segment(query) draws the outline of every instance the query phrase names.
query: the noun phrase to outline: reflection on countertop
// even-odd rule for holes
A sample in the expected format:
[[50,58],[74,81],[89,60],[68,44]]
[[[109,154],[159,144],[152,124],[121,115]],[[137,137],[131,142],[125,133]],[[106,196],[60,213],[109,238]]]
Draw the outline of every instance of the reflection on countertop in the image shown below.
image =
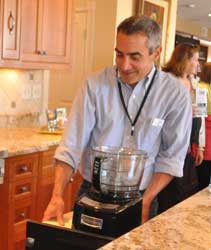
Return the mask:
[[51,146],[56,146],[60,143],[61,135],[55,134],[46,134],[40,133],[40,129],[38,128],[0,128],[0,154],[1,152],[0,158],[4,158],[5,152],[7,156],[12,156],[30,153],[46,150]]
[[125,250],[211,250],[211,194],[206,187],[205,189],[182,202],[137,228],[109,243],[99,250],[114,250],[118,249]]

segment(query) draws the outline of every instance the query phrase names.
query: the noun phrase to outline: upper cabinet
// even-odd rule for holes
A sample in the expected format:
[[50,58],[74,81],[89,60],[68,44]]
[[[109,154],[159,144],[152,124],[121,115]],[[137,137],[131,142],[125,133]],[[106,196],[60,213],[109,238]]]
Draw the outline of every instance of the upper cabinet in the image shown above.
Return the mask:
[[20,37],[20,1],[18,0],[3,0],[1,6],[3,14],[2,13],[3,19],[3,26],[2,24],[3,30],[2,28],[3,33],[3,37],[2,42],[3,40],[2,49],[2,58],[5,59],[13,59],[18,60],[19,58]]
[[63,69],[70,67],[71,34],[72,29],[71,25],[72,13],[72,0],[2,0],[1,9],[3,16],[3,25],[2,36],[3,40],[2,49],[2,58],[0,62],[0,66],[5,67],[28,68],[35,68],[52,69],[50,68]]

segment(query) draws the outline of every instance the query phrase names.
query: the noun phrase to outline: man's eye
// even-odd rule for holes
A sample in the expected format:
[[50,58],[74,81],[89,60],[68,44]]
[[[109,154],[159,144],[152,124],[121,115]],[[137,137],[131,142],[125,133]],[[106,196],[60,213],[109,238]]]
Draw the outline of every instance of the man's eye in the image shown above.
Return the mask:
[[138,61],[142,58],[138,55],[133,55],[132,54],[131,59],[135,61]]
[[116,55],[118,57],[123,57],[123,54],[117,52]]

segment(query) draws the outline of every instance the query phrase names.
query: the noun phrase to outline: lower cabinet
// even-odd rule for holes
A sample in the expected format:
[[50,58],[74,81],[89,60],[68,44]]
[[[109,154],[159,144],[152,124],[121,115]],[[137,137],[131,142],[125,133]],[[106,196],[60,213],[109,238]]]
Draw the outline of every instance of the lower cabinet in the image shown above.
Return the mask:
[[[25,250],[25,241],[26,223],[27,219],[32,219],[37,221],[41,221],[45,210],[50,200],[54,183],[54,175],[53,156],[56,147],[52,147],[46,151],[11,157],[5,159],[5,170],[4,183],[0,185],[0,250]],[[64,195],[65,207],[65,212],[69,212],[72,208],[82,179],[79,173],[77,173],[74,182],[67,185]]]

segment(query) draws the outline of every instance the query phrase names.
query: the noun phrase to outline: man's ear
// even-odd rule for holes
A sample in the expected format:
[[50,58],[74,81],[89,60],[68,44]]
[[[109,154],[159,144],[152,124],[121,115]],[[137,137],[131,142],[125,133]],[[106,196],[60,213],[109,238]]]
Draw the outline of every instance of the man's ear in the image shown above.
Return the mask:
[[154,57],[155,61],[158,60],[162,51],[162,47],[160,45],[159,47],[155,49],[154,53]]

